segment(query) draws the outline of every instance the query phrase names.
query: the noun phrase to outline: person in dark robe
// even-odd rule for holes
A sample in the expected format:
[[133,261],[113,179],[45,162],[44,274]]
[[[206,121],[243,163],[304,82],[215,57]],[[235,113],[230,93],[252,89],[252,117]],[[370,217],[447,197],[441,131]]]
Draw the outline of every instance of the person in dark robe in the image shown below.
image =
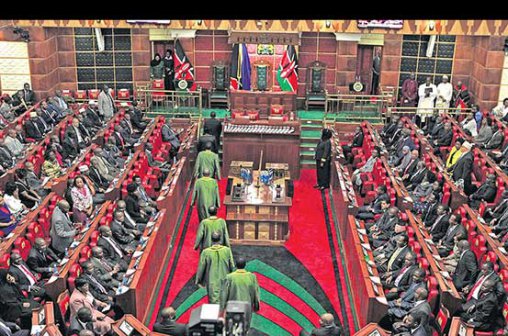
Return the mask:
[[470,95],[467,86],[462,83],[462,81],[458,81],[454,88],[453,89],[453,106],[458,109],[464,109],[468,107],[470,102]]
[[172,50],[168,49],[167,48],[166,54],[163,60],[165,73],[164,82],[165,80],[165,90],[171,90],[171,91],[175,90],[174,83],[174,65],[173,54]]
[[331,130],[327,129],[323,129],[320,141],[316,147],[315,151],[315,155],[317,175],[317,183],[314,188],[322,190],[329,188],[330,182],[331,156],[331,140],[332,134]]
[[415,107],[417,102],[418,92],[418,84],[415,78],[415,74],[411,73],[409,78],[404,81],[402,87],[402,93],[400,101],[400,107]]

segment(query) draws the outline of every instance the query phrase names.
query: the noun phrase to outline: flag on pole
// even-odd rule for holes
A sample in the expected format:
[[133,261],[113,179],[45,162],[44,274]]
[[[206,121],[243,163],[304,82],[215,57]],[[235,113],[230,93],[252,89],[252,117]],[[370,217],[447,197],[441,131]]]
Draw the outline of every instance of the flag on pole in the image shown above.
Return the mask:
[[250,60],[248,54],[247,48],[245,44],[234,44],[233,49],[231,62],[230,85],[230,89],[239,90],[251,90],[251,73]]
[[297,72],[298,62],[296,51],[293,45],[288,45],[288,46],[281,59],[277,73],[277,79],[280,85],[281,91],[289,91],[296,92],[298,84],[298,76]]
[[179,40],[176,39],[174,49],[174,73],[175,71],[174,79],[178,88],[178,81],[182,80],[186,80],[189,85],[187,89],[192,91],[196,89],[196,86],[194,76],[194,69],[190,61],[187,57],[183,49]]

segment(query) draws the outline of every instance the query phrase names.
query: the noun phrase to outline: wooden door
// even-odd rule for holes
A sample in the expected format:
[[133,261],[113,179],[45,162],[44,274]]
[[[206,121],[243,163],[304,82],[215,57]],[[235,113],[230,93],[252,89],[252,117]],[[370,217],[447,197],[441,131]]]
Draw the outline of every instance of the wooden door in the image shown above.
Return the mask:
[[361,83],[365,85],[363,93],[366,94],[370,94],[371,90],[372,78],[372,74],[373,56],[374,50],[373,46],[365,45],[358,45],[357,58],[357,62],[356,75],[357,79],[359,77]]

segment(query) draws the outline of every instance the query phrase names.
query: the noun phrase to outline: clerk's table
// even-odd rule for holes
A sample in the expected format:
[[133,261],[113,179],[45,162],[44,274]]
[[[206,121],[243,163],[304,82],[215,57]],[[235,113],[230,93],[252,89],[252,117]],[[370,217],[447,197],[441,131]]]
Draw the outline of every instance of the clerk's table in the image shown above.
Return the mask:
[[[233,244],[258,245],[281,245],[286,241],[289,235],[289,211],[292,204],[292,199],[286,193],[289,171],[287,171],[286,176],[274,178],[272,185],[266,185],[258,180],[259,172],[253,171],[252,184],[244,183],[240,177],[236,176],[229,176],[233,181],[233,185],[231,193],[225,196],[224,203],[226,207],[226,218],[230,238]],[[235,193],[240,194],[238,198]]]

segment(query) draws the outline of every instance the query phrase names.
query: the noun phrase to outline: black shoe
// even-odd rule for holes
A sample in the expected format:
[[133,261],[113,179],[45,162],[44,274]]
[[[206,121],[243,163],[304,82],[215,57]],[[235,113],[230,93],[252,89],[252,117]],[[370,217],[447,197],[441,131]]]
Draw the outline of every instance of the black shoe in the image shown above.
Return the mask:
[[316,185],[313,186],[314,189],[319,189],[320,187],[320,186],[316,184]]

